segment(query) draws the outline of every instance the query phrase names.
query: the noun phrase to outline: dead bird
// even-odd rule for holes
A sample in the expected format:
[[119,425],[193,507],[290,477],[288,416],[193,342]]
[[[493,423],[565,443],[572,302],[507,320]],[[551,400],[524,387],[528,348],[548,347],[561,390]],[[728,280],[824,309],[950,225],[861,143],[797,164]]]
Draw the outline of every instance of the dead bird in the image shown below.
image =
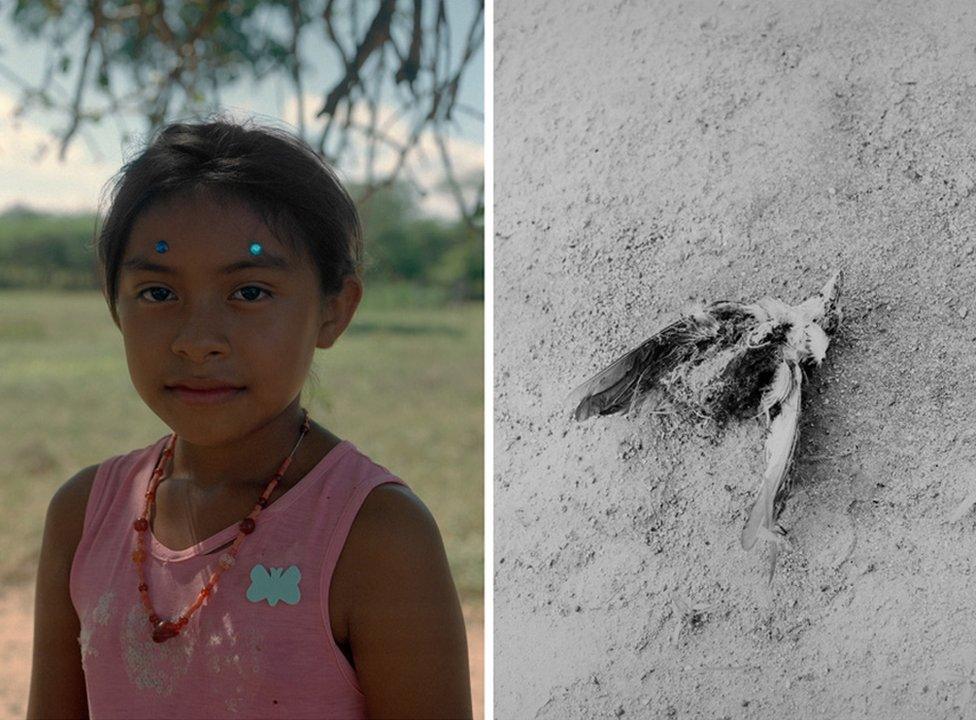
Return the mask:
[[770,581],[779,551],[789,546],[783,529],[774,521],[781,513],[790,490],[789,471],[798,436],[803,367],[818,365],[824,360],[829,343],[841,320],[839,301],[842,276],[839,270],[816,295],[794,306],[767,296],[752,304],[718,301],[665,327],[577,388],[573,394],[576,420],[628,410],[655,391],[720,424],[735,418],[763,417],[768,429],[765,445],[766,468],[760,489],[740,537],[744,549],[751,550],[759,537],[771,543]]

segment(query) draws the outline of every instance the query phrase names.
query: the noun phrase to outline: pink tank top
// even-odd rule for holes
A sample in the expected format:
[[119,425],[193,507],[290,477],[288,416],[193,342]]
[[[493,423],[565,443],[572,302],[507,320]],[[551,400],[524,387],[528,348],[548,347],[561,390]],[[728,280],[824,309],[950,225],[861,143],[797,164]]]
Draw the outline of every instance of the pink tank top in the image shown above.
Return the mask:
[[[257,529],[243,543],[235,565],[221,575],[213,595],[205,601],[179,636],[158,644],[152,640],[148,620],[140,599],[136,567],[131,558],[135,534],[132,525],[139,515],[154,465],[168,439],[167,435],[148,447],[108,459],[98,467],[87,506],[83,533],[70,570],[70,596],[81,623],[80,644],[91,718],[175,718],[364,718],[365,702],[354,670],[332,638],[327,595],[332,574],[350,527],[367,494],[380,484],[403,482],[345,441],[334,448],[302,479],[259,514]],[[192,547],[175,552],[148,534],[145,570],[154,607],[160,615],[170,620],[194,601],[238,529],[235,524]]]

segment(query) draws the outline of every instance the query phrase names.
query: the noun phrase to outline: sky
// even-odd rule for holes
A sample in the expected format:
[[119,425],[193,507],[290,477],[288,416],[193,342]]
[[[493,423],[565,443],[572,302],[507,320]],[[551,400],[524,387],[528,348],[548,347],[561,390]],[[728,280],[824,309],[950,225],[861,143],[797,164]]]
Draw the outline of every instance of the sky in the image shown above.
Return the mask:
[[[21,92],[11,75],[31,81],[41,78],[47,45],[24,38],[10,20],[11,7],[0,4],[0,97],[0,212],[14,205],[26,205],[40,210],[60,212],[83,212],[97,209],[106,185],[127,158],[138,152],[144,139],[145,125],[112,117],[76,136],[63,163],[57,159],[57,142],[51,142],[51,131],[66,127],[66,116],[32,111],[18,118],[11,117]],[[256,83],[247,79],[221,89],[222,109],[237,119],[252,117],[258,121],[296,129],[299,103],[289,81],[277,77]],[[314,116],[339,72],[333,53],[309,31],[302,58],[319,57],[327,58],[306,81],[305,117],[308,128],[322,127]],[[483,166],[483,123],[459,114],[460,126],[448,145],[457,176],[480,176]],[[483,47],[472,62],[460,89],[460,101],[479,110],[483,109]],[[415,165],[415,176],[426,187],[436,187],[443,173],[432,136],[421,139],[422,160]],[[456,205],[446,191],[436,190],[421,200],[421,209],[429,214],[451,219],[456,213]],[[474,4],[457,0],[448,4],[455,47],[472,19]],[[361,180],[363,168],[349,165],[337,168],[341,177],[350,181]],[[407,126],[402,122],[394,124],[392,134],[407,135]],[[377,168],[391,167],[392,155],[379,160]],[[122,131],[128,129],[135,138],[124,146]],[[45,154],[38,151],[45,143],[51,147]],[[381,115],[392,112],[392,108],[383,108]]]

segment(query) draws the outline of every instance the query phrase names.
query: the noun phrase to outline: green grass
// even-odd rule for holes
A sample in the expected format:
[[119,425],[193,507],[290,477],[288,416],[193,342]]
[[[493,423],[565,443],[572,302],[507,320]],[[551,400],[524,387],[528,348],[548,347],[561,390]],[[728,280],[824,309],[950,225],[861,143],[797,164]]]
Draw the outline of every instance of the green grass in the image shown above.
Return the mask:
[[[372,287],[348,332],[331,351],[317,351],[313,376],[306,385],[302,400],[314,419],[355,444],[368,455],[404,479],[430,508],[441,530],[457,585],[465,602],[480,603],[483,581],[483,305],[438,306],[420,290]],[[151,443],[170,431],[140,400],[130,382],[120,335],[99,292],[57,293],[33,291],[0,291],[0,459],[0,502],[7,518],[0,527],[0,577],[6,582],[26,581],[34,575],[48,501],[57,488],[80,468]]]

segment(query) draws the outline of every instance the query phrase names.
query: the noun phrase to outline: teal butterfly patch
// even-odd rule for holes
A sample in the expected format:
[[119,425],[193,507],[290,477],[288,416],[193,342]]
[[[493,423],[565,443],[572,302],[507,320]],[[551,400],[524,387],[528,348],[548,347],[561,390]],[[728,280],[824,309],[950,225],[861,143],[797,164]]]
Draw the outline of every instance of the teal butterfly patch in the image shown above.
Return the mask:
[[266,599],[270,606],[275,606],[279,600],[292,605],[297,604],[300,599],[300,591],[298,585],[301,578],[301,574],[298,566],[292,565],[286,569],[276,568],[267,569],[261,564],[256,564],[250,572],[251,584],[246,593],[247,600],[256,603]]

